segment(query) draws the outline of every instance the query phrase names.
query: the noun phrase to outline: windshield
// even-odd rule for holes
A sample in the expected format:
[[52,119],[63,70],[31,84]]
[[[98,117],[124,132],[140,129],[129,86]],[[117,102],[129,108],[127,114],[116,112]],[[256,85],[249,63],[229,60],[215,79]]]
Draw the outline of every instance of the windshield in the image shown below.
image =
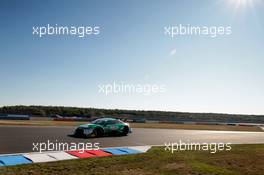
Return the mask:
[[101,119],[97,119],[97,120],[90,122],[93,124],[103,125],[107,122],[106,121]]

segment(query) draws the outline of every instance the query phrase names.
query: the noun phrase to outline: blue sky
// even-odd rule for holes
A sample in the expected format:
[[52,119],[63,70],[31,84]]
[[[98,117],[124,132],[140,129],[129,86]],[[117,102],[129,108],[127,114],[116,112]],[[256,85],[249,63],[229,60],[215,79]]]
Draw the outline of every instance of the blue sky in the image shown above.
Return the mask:
[[[0,106],[7,105],[56,105],[107,108],[203,112],[237,113],[252,114],[264,114],[264,68],[263,32],[264,26],[264,5],[258,0],[251,0],[254,5],[249,5],[249,0],[245,0],[238,6],[238,0],[219,0],[215,1],[207,0],[199,1],[193,0],[183,1],[169,0],[163,1],[159,0],[137,0],[133,1],[121,0],[59,1],[2,0],[0,4],[0,19],[1,23],[0,34],[0,62]],[[232,35],[219,37],[214,39],[204,36],[182,36],[171,39],[164,35],[163,26],[185,24],[205,26],[232,26]],[[32,35],[32,26],[44,26],[48,24],[87,26],[100,25],[100,35],[82,38],[66,36],[49,36],[41,38]],[[98,92],[98,84],[108,83],[112,82],[162,84],[166,84],[166,92],[154,94],[148,96],[140,94],[115,94],[107,96]],[[171,55],[171,50],[176,50],[175,54]]]

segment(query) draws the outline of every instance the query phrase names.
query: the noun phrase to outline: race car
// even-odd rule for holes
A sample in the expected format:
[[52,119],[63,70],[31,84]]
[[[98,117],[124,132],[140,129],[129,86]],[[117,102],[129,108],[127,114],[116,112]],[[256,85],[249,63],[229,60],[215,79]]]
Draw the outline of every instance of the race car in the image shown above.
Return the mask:
[[130,126],[129,128],[129,124],[122,121],[118,119],[110,118],[102,118],[95,120],[88,124],[83,124],[74,129],[74,136],[79,137],[84,137],[82,136],[89,137],[98,137],[112,135],[117,135],[124,136],[132,132]]

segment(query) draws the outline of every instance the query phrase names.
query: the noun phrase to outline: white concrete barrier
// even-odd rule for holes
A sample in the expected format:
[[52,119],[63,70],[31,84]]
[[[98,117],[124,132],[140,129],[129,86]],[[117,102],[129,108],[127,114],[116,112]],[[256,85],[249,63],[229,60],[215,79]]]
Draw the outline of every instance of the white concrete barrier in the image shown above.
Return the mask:
[[77,159],[77,157],[71,155],[65,152],[61,151],[62,152],[54,152],[48,153],[48,157],[49,156],[56,159],[57,160],[64,160]]
[[52,152],[36,153],[31,153],[23,154],[23,156],[31,160],[36,163],[45,162],[49,162],[61,160],[65,160],[76,159],[78,158],[74,156],[67,153],[63,151],[59,151],[57,152]]
[[28,154],[23,154],[23,156],[31,160],[32,160],[32,162],[36,163],[45,162],[49,162],[56,161],[56,159],[52,157],[51,157],[46,153],[26,153]]
[[151,147],[152,146],[134,146],[130,147],[127,147],[131,149],[137,150],[144,153],[148,151]]

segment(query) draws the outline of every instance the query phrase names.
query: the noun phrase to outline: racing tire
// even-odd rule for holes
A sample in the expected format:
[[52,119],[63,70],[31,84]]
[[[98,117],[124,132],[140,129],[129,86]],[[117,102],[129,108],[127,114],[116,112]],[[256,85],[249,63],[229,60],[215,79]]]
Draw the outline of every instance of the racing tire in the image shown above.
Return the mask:
[[124,128],[122,130],[122,135],[124,136],[128,135],[129,131],[129,127],[128,126],[124,126]]
[[77,129],[75,133],[74,134],[75,137],[83,137],[84,135],[84,131],[81,129]]
[[95,128],[90,136],[93,137],[99,137],[103,136],[103,132],[101,128]]

